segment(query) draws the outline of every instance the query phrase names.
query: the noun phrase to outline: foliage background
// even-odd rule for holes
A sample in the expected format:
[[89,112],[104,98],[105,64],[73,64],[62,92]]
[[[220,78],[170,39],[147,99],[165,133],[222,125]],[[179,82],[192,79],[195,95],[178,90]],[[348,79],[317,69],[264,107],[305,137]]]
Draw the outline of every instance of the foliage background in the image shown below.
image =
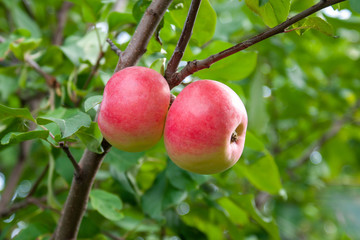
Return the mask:
[[[186,239],[358,239],[360,235],[359,173],[360,163],[359,105],[360,77],[360,28],[359,5],[356,1],[347,1],[338,6],[342,15],[330,15],[331,9],[314,14],[312,20],[295,25],[300,29],[278,35],[255,45],[187,78],[185,83],[201,78],[218,80],[230,86],[244,101],[249,115],[249,127],[243,156],[233,168],[223,173],[210,176],[192,174],[176,167],[168,158],[162,141],[149,151],[138,153],[127,153],[114,149],[106,156],[95,182],[78,238],[87,239]],[[114,0],[93,0],[73,1],[67,15],[67,21],[61,33],[57,30],[59,11],[65,2],[56,0],[42,1],[1,0],[0,5],[0,104],[12,108],[25,108],[30,110],[36,121],[24,110],[19,112],[1,106],[0,185],[2,197],[12,171],[22,166],[23,170],[9,208],[28,201],[26,206],[2,216],[0,224],[0,239],[49,239],[55,228],[73,176],[73,168],[64,152],[52,146],[62,141],[67,142],[75,159],[79,160],[85,147],[100,153],[101,135],[94,120],[98,99],[107,81],[112,74],[118,59],[105,40],[110,37],[121,50],[125,49],[143,13],[150,2],[146,0],[118,2]],[[243,1],[203,0],[189,45],[186,50],[181,66],[192,60],[205,58],[262,31],[267,25],[272,27],[314,4],[314,0],[279,0],[259,1]],[[191,1],[176,0],[172,4],[156,34],[160,41],[153,37],[145,54],[138,65],[151,67],[161,72],[176,46]],[[56,42],[53,37],[62,33],[64,41]],[[173,89],[174,94],[180,92],[184,84]],[[41,68],[45,75],[36,70],[36,64]],[[55,136],[52,140],[47,129]],[[29,129],[37,131],[25,134]],[[34,189],[38,179],[40,184]]]

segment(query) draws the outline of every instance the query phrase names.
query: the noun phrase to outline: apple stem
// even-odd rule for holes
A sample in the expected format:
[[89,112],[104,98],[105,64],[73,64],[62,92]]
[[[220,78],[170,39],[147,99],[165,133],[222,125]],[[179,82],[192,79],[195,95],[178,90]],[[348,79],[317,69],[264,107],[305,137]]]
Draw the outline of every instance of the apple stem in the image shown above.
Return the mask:
[[231,144],[233,142],[237,142],[238,138],[238,134],[234,131],[231,136]]

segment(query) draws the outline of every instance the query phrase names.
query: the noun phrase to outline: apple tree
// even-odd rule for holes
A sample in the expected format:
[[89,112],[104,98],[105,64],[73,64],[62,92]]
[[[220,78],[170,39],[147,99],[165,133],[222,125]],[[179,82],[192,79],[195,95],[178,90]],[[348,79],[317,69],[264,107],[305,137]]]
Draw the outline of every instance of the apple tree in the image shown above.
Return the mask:
[[[360,2],[356,0],[148,0],[52,0],[46,1],[0,0],[0,239],[105,239],[168,239],[357,239],[360,235],[359,173],[360,167]],[[241,98],[247,110],[248,123],[243,154],[234,166],[223,172],[210,175],[197,174],[181,169],[169,159],[163,138],[147,151],[135,152],[123,151],[111,146],[100,131],[97,120],[105,86],[114,73],[135,65],[151,69],[163,75],[174,99],[184,88],[201,79],[215,80],[229,87]],[[147,106],[151,100],[143,100],[139,105]]]

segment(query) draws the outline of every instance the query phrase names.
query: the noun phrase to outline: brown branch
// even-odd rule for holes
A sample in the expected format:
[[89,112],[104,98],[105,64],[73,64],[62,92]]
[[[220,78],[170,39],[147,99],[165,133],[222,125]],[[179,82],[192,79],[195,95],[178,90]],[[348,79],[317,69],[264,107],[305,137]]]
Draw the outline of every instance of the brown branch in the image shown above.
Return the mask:
[[25,55],[25,57],[24,59],[27,64],[37,72],[45,78],[47,85],[51,88],[56,89],[60,88],[60,84],[57,81],[55,77],[45,72],[29,55]]
[[306,17],[322,9],[335,4],[345,1],[346,0],[329,0],[327,1],[322,1],[318,3],[280,24],[259,34],[232,47],[213,55],[212,55],[205,59],[201,60],[196,60],[189,62],[180,72],[173,74],[169,82],[170,87],[171,89],[181,83],[184,78],[198,71],[203,69],[208,68],[214,63],[220,60],[243,50],[257,43],[275,35],[284,32],[286,28],[301,20]]
[[19,202],[14,204],[9,208],[5,210],[5,209],[2,211],[0,211],[0,218],[4,218],[9,216],[16,212],[17,211],[27,207],[27,206],[37,203],[42,203],[46,201],[46,196],[39,199],[37,199],[34,201],[35,198],[30,197],[28,198],[24,198],[26,199],[21,202]]
[[310,156],[315,149],[320,148],[327,142],[332,138],[337,135],[337,134],[345,124],[349,123],[352,119],[354,114],[360,107],[360,100],[358,100],[346,113],[343,118],[334,121],[330,128],[317,140],[311,145],[299,159],[288,168],[288,173],[293,176],[293,170],[301,166],[307,162],[309,160]]
[[182,58],[185,51],[187,45],[191,37],[193,28],[201,1],[202,0],[192,0],[186,20],[183,29],[176,47],[174,52],[170,59],[165,72],[165,79],[170,80],[172,75],[176,72],[179,64]]
[[75,177],[80,177],[81,173],[81,168],[75,159],[70,151],[69,147],[63,142],[60,142],[59,145],[60,147],[65,153],[69,159],[74,168],[75,172],[75,174],[74,172]]
[[57,14],[57,24],[58,22],[55,32],[55,34],[52,41],[54,45],[61,45],[63,40],[63,32],[67,19],[68,12],[71,8],[73,5],[73,3],[66,1],[64,1],[61,7],[61,8]]
[[146,51],[146,48],[150,40],[162,18],[165,12],[173,0],[156,0],[152,1],[150,5],[145,12],[126,50],[121,55],[117,64],[115,71],[116,72],[126,67],[135,65]]
[[79,229],[82,218],[87,206],[88,199],[92,185],[95,179],[95,176],[101,164],[104,157],[109,150],[111,146],[104,140],[102,144],[103,150],[104,148],[104,153],[100,154],[94,153],[86,149],[80,161],[79,166],[81,169],[80,176],[74,176],[68,197],[64,206],[62,215],[59,221],[59,223],[54,236],[56,240],[76,239],[77,234]]
[[111,50],[114,51],[120,58],[121,52],[121,50],[113,43],[111,39],[107,38],[106,40],[110,46]]
[[[76,238],[82,218],[85,212],[90,192],[92,186],[97,172],[101,164],[103,159],[112,146],[104,139],[102,145],[104,152],[100,154],[92,152],[86,149],[80,161],[79,166],[82,169],[78,177],[74,176],[68,197],[63,208],[63,212],[60,218],[57,228],[53,237],[57,240],[77,239]],[[138,26],[126,50],[122,53],[116,68],[116,71],[135,64],[143,54],[150,39],[166,10],[170,4],[172,0],[154,0],[147,9]]]

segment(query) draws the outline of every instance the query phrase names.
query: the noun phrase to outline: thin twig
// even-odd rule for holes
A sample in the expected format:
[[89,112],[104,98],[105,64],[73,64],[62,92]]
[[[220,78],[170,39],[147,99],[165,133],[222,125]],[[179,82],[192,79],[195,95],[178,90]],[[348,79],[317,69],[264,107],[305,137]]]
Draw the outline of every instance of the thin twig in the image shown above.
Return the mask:
[[66,154],[69,159],[71,162],[75,170],[75,175],[76,177],[80,177],[81,171],[81,167],[80,167],[70,151],[69,147],[63,142],[60,142],[59,144],[60,146]]
[[104,56],[104,53],[101,48],[101,52],[100,50],[96,63],[92,68],[91,72],[86,81],[83,88],[86,89],[90,83],[90,82],[97,72],[100,66],[100,62]]
[[47,85],[51,88],[55,89],[60,88],[60,84],[57,81],[55,77],[45,72],[29,55],[25,55],[25,62],[32,68],[45,78]]
[[46,174],[49,168],[49,162],[45,167],[40,175],[30,190],[27,196],[25,197],[27,198],[31,197],[35,192],[40,183]]
[[[9,208],[5,209],[4,210],[0,212],[0,218],[4,218],[10,216],[16,212],[29,206],[30,205],[35,205],[42,209],[48,209],[58,214],[62,214],[56,209],[51,207],[44,204],[47,200],[47,198],[48,197],[44,196],[39,198],[30,197],[26,197],[23,201],[12,204]],[[62,192],[66,189],[61,189],[55,192],[57,193],[57,194]]]
[[[27,207],[28,206],[32,204],[36,204],[34,202],[34,198],[30,197],[29,198],[25,198],[22,202],[19,202],[14,204],[9,208],[5,209],[7,210],[0,211],[0,218],[4,218],[9,216],[16,212],[17,211]],[[37,203],[41,202],[41,203],[46,201],[46,196],[36,200]]]
[[114,51],[119,57],[121,53],[121,50],[115,45],[111,39],[107,38],[106,40],[110,46],[112,51]]
[[354,114],[360,107],[360,100],[358,100],[347,112],[344,116],[343,118],[334,121],[330,128],[317,140],[311,145],[299,159],[288,168],[288,172],[291,176],[293,170],[301,166],[306,163],[309,159],[313,151],[321,147],[328,141],[336,135],[346,123],[349,123],[352,119]]
[[188,63],[181,71],[172,75],[168,81],[171,89],[181,83],[184,78],[198,71],[203,69],[208,68],[214,63],[218,61],[243,50],[257,43],[275,35],[284,32],[284,30],[293,24],[314,13],[322,9],[335,4],[345,1],[346,0],[329,0],[327,1],[322,1],[318,3],[280,24],[259,34],[232,47],[213,55],[212,55],[205,59],[201,60],[195,60]]
[[202,0],[192,0],[186,20],[183,29],[176,47],[170,59],[165,72],[165,78],[170,80],[172,75],[175,73],[182,58],[185,51],[187,45],[191,37],[193,28],[201,1]]
[[115,72],[116,72],[126,67],[135,65],[146,51],[146,48],[150,40],[167,9],[171,5],[172,0],[160,0],[156,1],[152,1],[150,5],[145,12],[130,42],[127,47],[126,51],[122,52],[121,56],[116,67]]
[[57,23],[58,23],[56,28],[54,37],[53,38],[53,44],[56,45],[61,45],[63,40],[63,32],[67,19],[68,12],[71,8],[73,5],[73,3],[72,2],[64,1],[57,15]]

